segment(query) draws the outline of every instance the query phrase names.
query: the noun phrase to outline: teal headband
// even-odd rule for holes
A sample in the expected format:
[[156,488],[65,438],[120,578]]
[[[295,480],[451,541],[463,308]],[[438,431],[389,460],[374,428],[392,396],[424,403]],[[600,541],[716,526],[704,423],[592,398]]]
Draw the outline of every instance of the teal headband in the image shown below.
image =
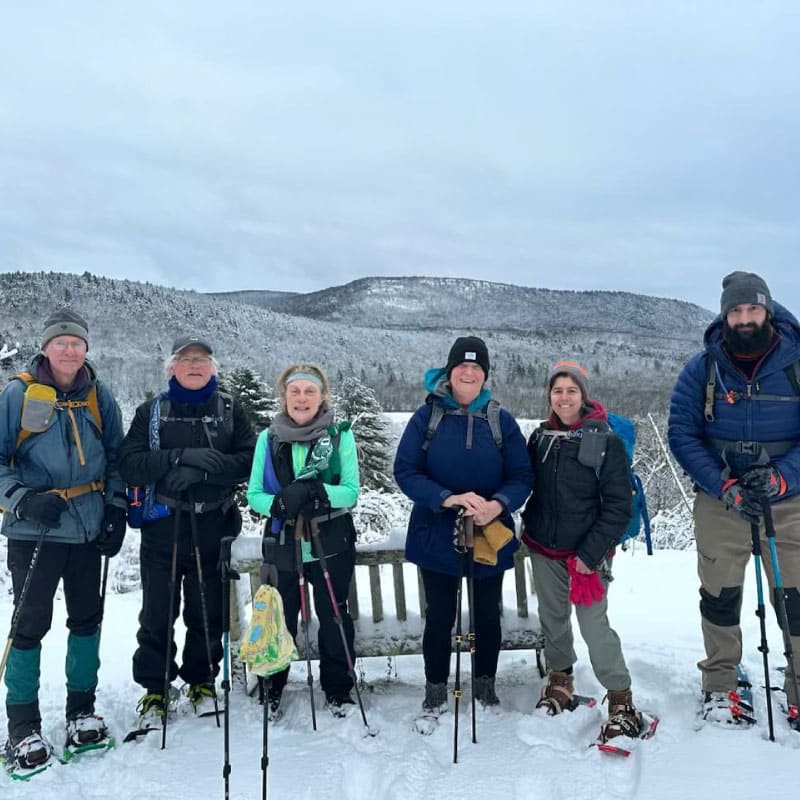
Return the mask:
[[324,389],[324,384],[320,377],[312,373],[304,372],[294,372],[285,381],[285,387],[288,387],[289,384],[297,380],[307,380],[312,382],[318,386],[322,392]]

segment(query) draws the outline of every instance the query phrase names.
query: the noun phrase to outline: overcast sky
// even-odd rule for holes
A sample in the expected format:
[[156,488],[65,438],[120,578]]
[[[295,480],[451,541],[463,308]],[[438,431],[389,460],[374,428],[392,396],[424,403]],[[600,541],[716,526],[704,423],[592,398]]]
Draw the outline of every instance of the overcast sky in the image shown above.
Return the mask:
[[799,2],[599,2],[427,0],[423,2],[279,2],[275,0],[94,2],[7,2],[0,14],[0,271],[42,269],[96,273],[200,290],[257,288],[308,291],[373,275],[465,276],[546,288],[608,288],[681,298],[717,309],[722,275],[738,267],[762,273],[776,298],[800,315],[800,56]]

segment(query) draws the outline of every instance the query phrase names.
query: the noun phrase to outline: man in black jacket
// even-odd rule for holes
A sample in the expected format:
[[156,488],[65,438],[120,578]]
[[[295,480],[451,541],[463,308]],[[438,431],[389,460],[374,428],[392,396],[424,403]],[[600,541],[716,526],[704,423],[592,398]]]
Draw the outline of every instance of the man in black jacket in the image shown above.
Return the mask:
[[[143,596],[137,649],[133,658],[133,678],[146,690],[138,705],[140,727],[159,725],[170,698],[164,698],[164,678],[167,640],[180,606],[180,584],[183,588],[183,616],[186,634],[180,669],[175,659],[177,647],[171,643],[170,681],[179,676],[189,685],[188,696],[197,714],[211,713],[216,699],[214,680],[222,657],[222,590],[217,568],[220,539],[240,533],[241,517],[233,497],[235,486],[248,478],[256,438],[243,408],[217,387],[217,365],[211,345],[203,337],[186,335],[177,338],[165,366],[169,382],[168,391],[140,405],[120,449],[120,472],[129,486],[147,487],[141,534],[141,572]],[[191,518],[195,520],[207,611],[213,675],[209,675],[201,600],[201,586],[195,557]],[[168,613],[173,544],[177,540],[177,592],[172,617]]]

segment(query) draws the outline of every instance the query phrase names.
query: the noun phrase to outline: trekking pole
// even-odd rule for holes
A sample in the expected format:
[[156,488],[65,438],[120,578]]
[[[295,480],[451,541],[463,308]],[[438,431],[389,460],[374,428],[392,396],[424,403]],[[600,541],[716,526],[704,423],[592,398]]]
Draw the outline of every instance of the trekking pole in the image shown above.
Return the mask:
[[464,570],[464,559],[466,552],[466,541],[464,517],[465,508],[459,507],[456,523],[454,545],[458,554],[456,616],[455,646],[456,654],[454,689],[454,723],[453,764],[458,762],[458,737],[459,705],[462,694],[461,685],[461,654],[463,637],[462,632],[462,589]]
[[224,711],[223,742],[224,754],[223,770],[224,794],[225,800],[229,799],[229,780],[231,771],[230,760],[230,729],[229,724],[230,716],[229,712],[231,681],[230,660],[230,602],[231,582],[239,580],[240,575],[231,568],[231,547],[235,537],[224,537],[220,544],[220,571],[222,583],[223,655],[223,682],[222,680]]
[[216,727],[220,728],[220,718],[218,700],[216,692],[214,669],[210,636],[208,610],[201,559],[195,507],[192,490],[189,488],[190,523],[197,574],[201,606],[202,619],[208,666],[208,679],[213,688],[214,711],[216,722]]
[[792,728],[800,730],[800,711],[798,707],[800,700],[800,688],[798,684],[798,678],[794,663],[793,650],[784,590],[781,577],[775,541],[776,534],[769,499],[762,499],[762,508],[766,534],[769,546],[775,581],[775,603],[778,614],[778,618],[783,637],[785,650],[784,654],[787,660],[787,668],[794,694],[794,703],[790,703],[787,692],[787,702],[789,721]]
[[307,670],[307,682],[309,691],[312,719],[312,728],[316,732],[316,718],[310,650],[310,644],[308,628],[309,616],[307,587],[303,564],[301,543],[302,531],[296,521],[295,528],[295,557],[298,576],[300,597],[301,621],[304,637],[304,646]]
[[476,731],[476,708],[475,685],[476,670],[475,663],[476,655],[475,638],[474,593],[474,519],[470,516],[465,518],[465,545],[467,550],[463,557],[467,563],[468,624],[469,628],[467,638],[470,656],[471,670],[471,708],[472,742],[477,744]]
[[269,691],[272,679],[268,676],[260,679],[262,686],[262,702],[263,706],[262,715],[262,744],[261,765],[262,777],[261,781],[262,785],[262,800],[267,800],[267,775],[269,762],[268,743],[269,715]]
[[170,671],[172,660],[172,650],[174,634],[174,627],[176,615],[175,608],[177,588],[177,554],[180,525],[181,499],[180,495],[175,510],[175,516],[171,560],[169,606],[167,611],[169,622],[167,626],[165,649],[165,665],[163,695],[162,735],[161,750],[166,749],[167,721],[169,702],[169,693],[171,681],[170,676]]
[[[348,668],[348,672],[353,680],[353,684],[363,723],[369,736],[377,736],[378,730],[370,727],[367,720],[352,656],[344,629],[343,618],[333,589],[326,558],[319,534],[319,527],[317,522],[312,518],[309,524],[317,556],[319,560],[327,590],[331,601],[333,614],[340,633],[343,648]],[[297,526],[306,523],[302,516],[298,514]]]
[[765,607],[763,591],[761,568],[762,555],[759,531],[759,526],[757,522],[751,522],[750,527],[751,531],[752,549],[756,574],[757,596],[757,606],[756,615],[759,619],[761,639],[758,650],[762,653],[765,679],[765,686],[767,703],[769,740],[774,742],[773,712],[769,671],[768,654],[769,650],[766,632]]
[[44,526],[40,526],[40,532],[33,551],[30,562],[23,585],[13,611],[10,629],[8,637],[0,663],[0,680],[2,680],[10,652],[19,624],[21,614],[32,580],[42,547],[45,536],[49,529]]

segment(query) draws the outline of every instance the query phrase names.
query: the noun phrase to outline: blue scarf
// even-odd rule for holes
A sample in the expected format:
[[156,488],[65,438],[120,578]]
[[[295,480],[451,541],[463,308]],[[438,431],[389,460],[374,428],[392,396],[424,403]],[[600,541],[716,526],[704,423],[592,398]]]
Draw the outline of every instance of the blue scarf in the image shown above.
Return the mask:
[[173,375],[169,380],[169,388],[167,394],[168,399],[174,404],[186,404],[194,408],[196,408],[206,403],[218,387],[217,377],[212,375],[207,384],[202,388],[195,390],[191,390],[183,387]]

